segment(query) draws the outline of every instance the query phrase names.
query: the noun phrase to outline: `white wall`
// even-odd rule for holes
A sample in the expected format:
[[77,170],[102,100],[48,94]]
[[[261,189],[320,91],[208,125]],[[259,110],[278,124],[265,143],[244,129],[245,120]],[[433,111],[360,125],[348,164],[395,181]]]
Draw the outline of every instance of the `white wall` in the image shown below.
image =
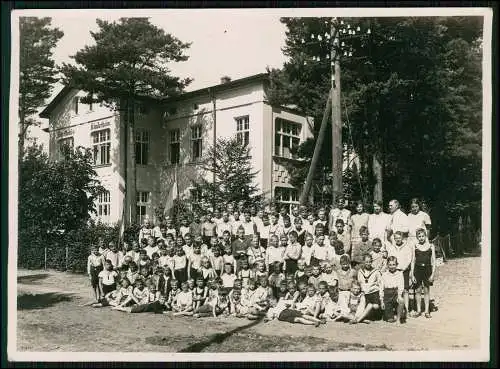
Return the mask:
[[110,191],[111,209],[111,213],[109,219],[111,223],[117,222],[120,218],[123,199],[123,195],[120,189],[119,184],[121,180],[120,165],[120,126],[119,117],[114,112],[103,106],[94,106],[92,112],[88,105],[79,103],[78,114],[74,113],[72,101],[75,96],[83,96],[83,93],[74,91],[68,94],[58,106],[54,110],[49,119],[49,132],[50,138],[49,142],[50,152],[50,156],[52,159],[56,158],[58,148],[57,141],[62,138],[73,137],[75,147],[82,146],[86,148],[92,148],[92,139],[91,132],[109,128],[111,136],[111,156],[109,165],[97,166],[94,168],[101,183],[106,189]]

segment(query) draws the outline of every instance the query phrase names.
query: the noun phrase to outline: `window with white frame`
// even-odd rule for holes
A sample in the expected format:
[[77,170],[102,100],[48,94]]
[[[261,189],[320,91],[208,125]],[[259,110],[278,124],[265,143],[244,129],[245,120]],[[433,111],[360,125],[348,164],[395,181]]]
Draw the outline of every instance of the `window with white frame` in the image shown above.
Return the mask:
[[99,194],[98,196],[97,203],[97,214],[100,221],[104,223],[109,223],[110,219],[110,213],[111,205],[110,192],[108,191],[103,191],[105,192]]
[[110,150],[111,146],[110,135],[110,129],[102,129],[104,130],[95,131],[91,133],[93,146],[93,165],[105,165],[110,164]]
[[150,138],[150,134],[148,130],[142,129],[137,129],[136,132],[135,148],[135,152],[136,164],[143,165],[147,165],[148,163],[149,152]]
[[179,128],[174,130],[169,131],[169,146],[170,144],[169,153],[170,163],[173,164],[178,164],[180,160],[180,132]]
[[143,224],[145,217],[146,219],[147,213],[147,209],[149,205],[150,201],[150,192],[140,191],[138,191],[136,196],[137,198],[137,202],[136,211],[137,221],[139,224]]
[[237,141],[241,143],[246,147],[249,143],[249,116],[248,115],[235,118],[236,123]]
[[66,137],[62,138],[57,141],[57,156],[58,160],[62,160],[64,157],[64,151],[66,147],[71,148],[71,150],[74,146],[74,139],[71,135],[71,137]]
[[291,149],[299,146],[300,142],[301,124],[283,119],[279,118],[276,118],[275,123],[275,148],[274,152],[276,156],[287,158],[295,158],[295,154],[292,154]]
[[196,125],[191,127],[191,139],[192,159],[193,161],[201,158],[202,156],[202,126],[200,125]]
[[284,206],[288,208],[289,214],[291,211],[291,206],[299,204],[299,197],[298,190],[294,188],[282,187],[275,187],[274,194],[276,203],[280,205],[280,207]]

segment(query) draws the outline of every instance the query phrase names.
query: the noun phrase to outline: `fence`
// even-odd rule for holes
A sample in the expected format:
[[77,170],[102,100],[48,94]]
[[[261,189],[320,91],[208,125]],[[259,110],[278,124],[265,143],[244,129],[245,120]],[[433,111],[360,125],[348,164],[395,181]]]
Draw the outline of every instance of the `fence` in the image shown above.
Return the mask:
[[437,236],[433,239],[431,241],[435,246],[437,258],[441,258],[445,261],[450,258],[457,257],[467,254],[481,254],[481,239],[480,232],[461,232],[453,235]]

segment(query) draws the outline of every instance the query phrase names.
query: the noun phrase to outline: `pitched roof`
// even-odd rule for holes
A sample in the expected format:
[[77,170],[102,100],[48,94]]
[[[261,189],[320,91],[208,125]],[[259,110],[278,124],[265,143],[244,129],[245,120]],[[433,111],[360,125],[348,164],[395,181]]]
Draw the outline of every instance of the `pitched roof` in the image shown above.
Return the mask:
[[[219,84],[180,94],[179,96],[155,98],[156,101],[167,103],[180,101],[194,97],[206,94],[209,89],[212,92],[218,92],[241,86],[253,82],[267,79],[269,77],[268,73],[261,73]],[[70,86],[65,86],[47,106],[40,112],[39,116],[42,118],[50,118],[51,114],[56,107],[72,89]]]
[[55,97],[38,115],[42,118],[50,118],[50,115],[55,108],[64,98],[72,89],[71,87],[67,86],[65,86]]

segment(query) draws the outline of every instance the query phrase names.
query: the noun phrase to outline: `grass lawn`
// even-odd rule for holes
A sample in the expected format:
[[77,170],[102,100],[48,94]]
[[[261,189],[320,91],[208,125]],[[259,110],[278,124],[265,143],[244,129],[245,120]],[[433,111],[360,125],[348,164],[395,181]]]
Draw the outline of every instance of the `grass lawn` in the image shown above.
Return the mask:
[[85,275],[48,271],[36,271],[18,270],[18,299],[17,346],[19,351],[95,351],[112,352],[129,351],[170,352],[258,352],[315,351],[424,350],[473,349],[479,348],[480,284],[481,260],[478,256],[451,260],[440,267],[431,293],[438,305],[438,311],[434,312],[432,318],[409,318],[408,323],[399,327],[385,322],[375,322],[353,326],[342,323],[328,323],[317,328],[274,321],[268,323],[232,318],[213,318],[197,319],[189,317],[170,318],[166,315],[144,314],[128,314],[103,308],[99,309],[78,306],[91,300],[90,283]]

